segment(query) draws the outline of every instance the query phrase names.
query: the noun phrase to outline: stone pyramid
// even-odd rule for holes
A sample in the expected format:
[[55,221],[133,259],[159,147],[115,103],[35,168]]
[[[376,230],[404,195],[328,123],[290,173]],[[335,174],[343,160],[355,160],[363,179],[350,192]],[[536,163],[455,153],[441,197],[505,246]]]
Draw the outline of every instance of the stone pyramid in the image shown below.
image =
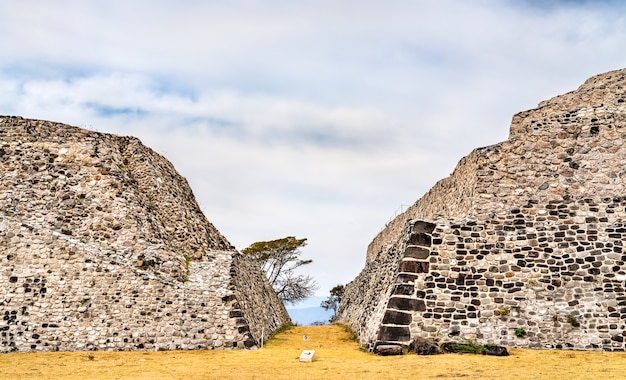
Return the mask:
[[394,344],[409,347],[421,337],[441,342],[469,340],[514,347],[624,350],[626,333],[626,257],[623,244],[626,235],[626,68],[592,77],[576,90],[541,103],[537,108],[514,115],[508,141],[475,150],[461,160],[453,173],[438,183],[405,212],[393,220],[369,245],[365,269],[347,287],[338,316],[358,334],[362,344],[374,351],[379,344]]
[[94,132],[58,123],[0,115],[0,316],[0,351],[145,350],[237,348],[253,348],[280,326],[290,321],[286,311],[257,264],[240,254],[203,215],[187,182],[166,159],[143,145],[138,139]]

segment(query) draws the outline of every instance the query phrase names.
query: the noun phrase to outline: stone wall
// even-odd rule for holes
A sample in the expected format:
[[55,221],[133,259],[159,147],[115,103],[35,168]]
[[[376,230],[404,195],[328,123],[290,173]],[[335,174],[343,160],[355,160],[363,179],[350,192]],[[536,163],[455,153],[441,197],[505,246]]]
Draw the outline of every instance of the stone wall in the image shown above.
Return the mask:
[[418,217],[435,219],[444,216],[454,216],[461,217],[472,212],[474,203],[478,163],[482,150],[474,150],[471,154],[461,160],[450,177],[441,180],[421,198],[406,210],[391,221],[374,239],[368,246],[367,255],[369,261],[386,250],[404,229],[408,221]]
[[137,139],[97,133],[61,124],[15,117],[0,117],[0,290],[0,315],[0,351],[69,350],[195,349],[200,348],[251,348],[256,346],[263,335],[267,336],[290,319],[257,264],[238,253],[202,214],[187,183],[164,158],[142,145]]
[[591,77],[577,90],[540,103],[539,108],[519,113],[512,120],[509,139],[504,142],[475,150],[461,160],[452,174],[439,182],[427,193],[394,220],[373,240],[368,249],[367,258],[373,258],[396,239],[409,219],[451,217],[459,218],[523,204],[528,198],[543,198],[547,200],[559,200],[566,196],[583,196],[590,194],[609,197],[624,190],[622,179],[626,174],[626,169],[617,163],[625,156],[623,127],[626,120],[626,105],[625,70],[620,70]]
[[495,145],[478,149],[462,160],[451,177],[441,181],[425,196],[392,222],[371,244],[365,268],[348,287],[338,316],[358,333],[362,342],[372,349],[378,344],[388,342],[407,345],[417,336],[445,340],[475,339],[481,342],[528,347],[622,350],[626,315],[625,270],[622,249],[626,220],[624,175],[626,124],[626,69],[595,76],[587,81],[577,90],[541,103],[539,108],[514,115],[509,140]]
[[[371,344],[394,342],[408,345],[415,336],[432,338],[439,341],[454,340],[472,340],[514,347],[623,350],[626,325],[626,294],[624,290],[626,271],[623,241],[626,237],[626,197],[599,200],[583,199],[561,203],[538,204],[532,201],[525,207],[493,215],[485,215],[460,221],[440,220],[435,223],[413,222],[405,235],[405,248],[377,336],[370,336]],[[526,335],[519,337],[514,333],[521,328]],[[427,224],[433,229],[423,229]]]
[[277,330],[284,325],[292,322],[283,304],[255,261],[249,260],[244,254],[235,254],[230,269],[231,281],[229,288],[232,292],[230,299],[233,303],[235,310],[230,313],[231,317],[244,318],[238,320],[238,330],[245,335],[247,331],[245,326],[240,326],[245,323],[258,344],[267,339]]

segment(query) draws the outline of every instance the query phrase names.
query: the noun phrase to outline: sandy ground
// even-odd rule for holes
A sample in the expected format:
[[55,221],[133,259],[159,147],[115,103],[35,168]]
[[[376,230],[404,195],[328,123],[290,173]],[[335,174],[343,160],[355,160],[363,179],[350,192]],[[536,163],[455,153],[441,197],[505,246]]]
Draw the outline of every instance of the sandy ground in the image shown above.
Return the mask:
[[[264,379],[458,379],[462,378],[488,380],[521,379],[561,380],[570,379],[626,379],[626,353],[524,350],[510,350],[511,355],[507,357],[498,357],[452,354],[432,356],[419,356],[412,354],[393,357],[382,357],[363,352],[349,337],[349,333],[341,326],[319,326],[294,327],[276,336],[261,349],[250,351],[179,351],[157,352],[88,352],[66,353],[17,353],[0,355],[0,379],[7,379]],[[315,350],[315,360],[311,363],[301,363],[298,358],[303,350]]]

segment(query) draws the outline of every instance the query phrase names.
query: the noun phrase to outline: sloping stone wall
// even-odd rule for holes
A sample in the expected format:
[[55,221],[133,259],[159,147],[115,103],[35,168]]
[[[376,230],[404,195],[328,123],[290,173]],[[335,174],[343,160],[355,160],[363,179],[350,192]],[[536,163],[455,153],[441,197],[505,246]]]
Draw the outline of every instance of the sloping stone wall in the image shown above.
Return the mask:
[[616,195],[625,188],[621,180],[626,175],[626,171],[619,163],[626,154],[623,148],[626,117],[626,71],[619,70],[591,77],[577,90],[540,103],[538,108],[518,113],[512,120],[509,139],[504,142],[475,150],[461,160],[452,174],[439,182],[413,205],[395,219],[375,238],[368,248],[367,259],[373,258],[396,239],[409,219],[451,217],[458,218],[522,205],[529,199],[559,200],[566,196],[573,197],[593,194],[599,197]]
[[292,322],[283,303],[279,298],[257,263],[238,253],[233,256],[230,273],[231,279],[229,287],[233,294],[231,301],[236,308],[230,315],[238,318],[239,333],[245,335],[248,329],[258,344],[267,339],[277,330],[284,325]]
[[187,183],[164,158],[144,146],[136,139],[92,132],[61,124],[15,117],[0,117],[0,299],[0,351],[103,350],[228,348],[255,348],[264,333],[268,335],[290,319],[257,264],[238,253],[202,214]]
[[[460,162],[452,176],[439,182],[431,191],[395,220],[370,245],[364,270],[348,286],[339,313],[340,319],[351,326],[370,350],[380,343],[410,344],[417,336],[446,340],[476,339],[480,342],[529,347],[623,350],[626,313],[625,270],[622,242],[624,238],[626,155],[626,69],[591,77],[577,90],[541,103],[539,108],[514,115],[509,140],[476,150]],[[377,293],[361,287],[377,287]]]
[[417,217],[434,219],[444,216],[451,216],[462,217],[472,212],[474,207],[475,189],[478,176],[477,174],[481,150],[476,150],[461,160],[451,176],[437,182],[433,188],[404,212],[392,220],[374,239],[368,246],[367,255],[367,260],[371,260],[385,251],[403,231],[408,221]]
[[403,252],[401,243],[397,242],[394,246],[388,248],[385,254],[378,255],[371,260],[367,260],[364,268],[357,277],[344,288],[344,295],[337,314],[341,322],[347,324],[358,336],[360,344],[369,347],[374,343],[384,315],[390,295],[397,277],[397,269]]

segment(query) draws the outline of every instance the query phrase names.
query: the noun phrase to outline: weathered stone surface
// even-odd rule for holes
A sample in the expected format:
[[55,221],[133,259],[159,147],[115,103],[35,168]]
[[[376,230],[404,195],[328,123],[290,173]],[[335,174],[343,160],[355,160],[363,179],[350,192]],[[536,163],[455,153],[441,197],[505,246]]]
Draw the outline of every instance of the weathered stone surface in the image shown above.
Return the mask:
[[434,223],[424,221],[420,221],[414,224],[412,229],[414,233],[423,234],[431,234],[434,230],[436,228],[436,224]]
[[[474,341],[512,347],[624,350],[626,346],[621,332],[626,328],[626,285],[626,259],[623,242],[626,237],[626,171],[623,166],[626,155],[626,69],[591,77],[577,90],[541,103],[539,107],[513,116],[508,141],[475,150],[461,160],[451,176],[438,182],[430,191],[390,223],[369,245],[365,268],[346,288],[338,318],[360,333],[360,339],[370,349],[382,341],[377,333],[389,310],[413,312],[409,341],[421,337],[437,340]],[[414,286],[415,293],[397,293],[402,286]],[[424,302],[417,308],[411,299]]]
[[402,355],[403,351],[402,350],[402,346],[398,345],[378,345],[375,350],[375,353],[382,356],[393,356]]
[[431,246],[432,239],[431,235],[423,233],[414,233],[410,235],[410,237],[408,243],[416,246],[427,247]]
[[509,354],[507,348],[502,346],[492,345],[486,345],[484,346],[485,350],[485,355],[496,356],[509,356]]
[[422,300],[412,298],[402,297],[395,297],[395,296],[389,299],[388,308],[401,310],[412,311],[425,311],[426,309],[425,302]]
[[400,265],[399,270],[400,272],[413,273],[427,273],[429,270],[429,263],[420,261],[410,260],[403,260]]
[[418,337],[413,340],[410,346],[410,350],[413,351],[419,355],[435,355],[443,353],[436,342],[431,339]]
[[266,336],[289,320],[285,310],[256,264],[234,250],[232,246],[203,215],[187,183],[166,159],[141,144],[138,139],[93,132],[62,124],[0,115],[0,145],[5,153],[0,156],[0,313],[0,352],[18,351],[253,348],[261,338],[262,330]]
[[397,286],[396,284],[393,294],[396,295],[413,295],[415,292],[415,288],[413,284],[398,284]]
[[403,312],[392,310],[387,310],[383,319],[383,324],[404,325],[409,325],[412,321],[412,313],[407,312]]
[[426,248],[412,245],[407,246],[407,247],[404,252],[404,256],[405,258],[426,259],[428,258],[430,254],[430,250]]
[[385,342],[408,342],[410,339],[410,331],[408,327],[390,326],[381,326],[378,337],[378,341]]

